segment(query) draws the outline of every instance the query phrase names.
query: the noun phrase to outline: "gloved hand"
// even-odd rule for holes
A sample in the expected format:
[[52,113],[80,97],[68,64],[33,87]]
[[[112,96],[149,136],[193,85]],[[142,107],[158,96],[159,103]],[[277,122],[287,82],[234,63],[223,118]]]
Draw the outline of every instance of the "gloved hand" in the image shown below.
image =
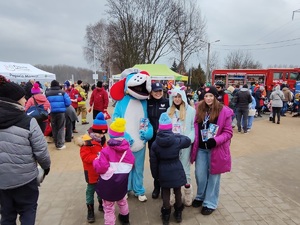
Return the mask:
[[49,174],[50,170],[50,166],[48,169],[44,169],[44,177]]
[[214,138],[209,138],[206,143],[207,149],[211,149],[215,147],[216,146],[216,142]]
[[140,139],[145,141],[146,140],[145,135],[145,131],[144,130],[140,130],[139,132],[140,136]]

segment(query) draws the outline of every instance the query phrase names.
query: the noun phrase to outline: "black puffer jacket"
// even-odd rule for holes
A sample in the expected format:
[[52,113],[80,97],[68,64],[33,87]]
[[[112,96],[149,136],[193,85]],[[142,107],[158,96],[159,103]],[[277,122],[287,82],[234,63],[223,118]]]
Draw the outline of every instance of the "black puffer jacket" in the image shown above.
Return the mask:
[[150,153],[150,166],[152,175],[154,179],[159,179],[161,187],[166,188],[176,188],[185,185],[187,181],[185,173],[182,164],[179,159],[179,153],[181,149],[189,147],[191,143],[191,139],[186,136],[172,133],[172,130],[164,130],[158,132],[156,138],[152,145]]
[[155,140],[159,124],[158,122],[161,114],[164,112],[166,112],[169,107],[169,100],[163,97],[160,99],[155,99],[153,98],[148,100],[147,103],[147,107],[148,117],[150,122],[153,127],[153,137],[148,142],[148,146],[150,150],[151,148],[151,146],[154,141]]

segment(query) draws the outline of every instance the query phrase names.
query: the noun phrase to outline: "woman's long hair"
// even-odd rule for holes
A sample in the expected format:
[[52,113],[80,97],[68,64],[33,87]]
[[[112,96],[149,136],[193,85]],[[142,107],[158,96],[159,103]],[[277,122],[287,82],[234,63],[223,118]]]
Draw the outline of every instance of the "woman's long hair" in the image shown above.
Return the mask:
[[[186,116],[186,110],[185,103],[183,100],[179,107],[179,119],[182,121],[184,121]],[[170,108],[169,114],[167,114],[171,117],[169,118],[173,118],[174,112],[175,114],[176,107],[174,103],[175,102],[173,102]]]
[[204,100],[200,101],[196,109],[196,119],[197,123],[200,123],[204,121],[207,112],[210,116],[209,122],[212,123],[218,118],[219,114],[223,107],[223,103],[222,105],[216,98],[214,98],[213,103],[210,108],[207,104],[206,104]]

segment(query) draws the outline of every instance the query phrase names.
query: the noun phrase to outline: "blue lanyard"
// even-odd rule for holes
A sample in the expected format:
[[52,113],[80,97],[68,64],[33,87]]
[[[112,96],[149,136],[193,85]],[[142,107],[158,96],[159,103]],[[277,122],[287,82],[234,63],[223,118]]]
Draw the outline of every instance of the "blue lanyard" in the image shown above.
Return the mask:
[[208,122],[210,117],[208,113],[206,113],[203,123],[204,129],[207,129],[207,122]]

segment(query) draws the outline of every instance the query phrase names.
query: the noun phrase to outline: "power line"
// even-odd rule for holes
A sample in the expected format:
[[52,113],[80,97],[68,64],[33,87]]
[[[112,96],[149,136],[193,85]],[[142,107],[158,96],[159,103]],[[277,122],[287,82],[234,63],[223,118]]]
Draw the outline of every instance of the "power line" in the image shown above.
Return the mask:
[[[285,45],[277,46],[262,48],[245,49],[241,49],[244,50],[250,50],[248,51],[253,50],[264,50],[268,49],[281,48],[285,47],[294,46],[300,45],[300,43],[295,43],[297,44],[293,44]],[[216,49],[221,50],[232,50],[234,49],[219,48]]]
[[225,45],[219,44],[216,46],[255,46],[268,45],[280,43],[293,41],[298,40],[300,40],[300,36],[299,38],[297,38],[285,40],[274,42],[269,42],[258,44],[248,44],[232,45]]

